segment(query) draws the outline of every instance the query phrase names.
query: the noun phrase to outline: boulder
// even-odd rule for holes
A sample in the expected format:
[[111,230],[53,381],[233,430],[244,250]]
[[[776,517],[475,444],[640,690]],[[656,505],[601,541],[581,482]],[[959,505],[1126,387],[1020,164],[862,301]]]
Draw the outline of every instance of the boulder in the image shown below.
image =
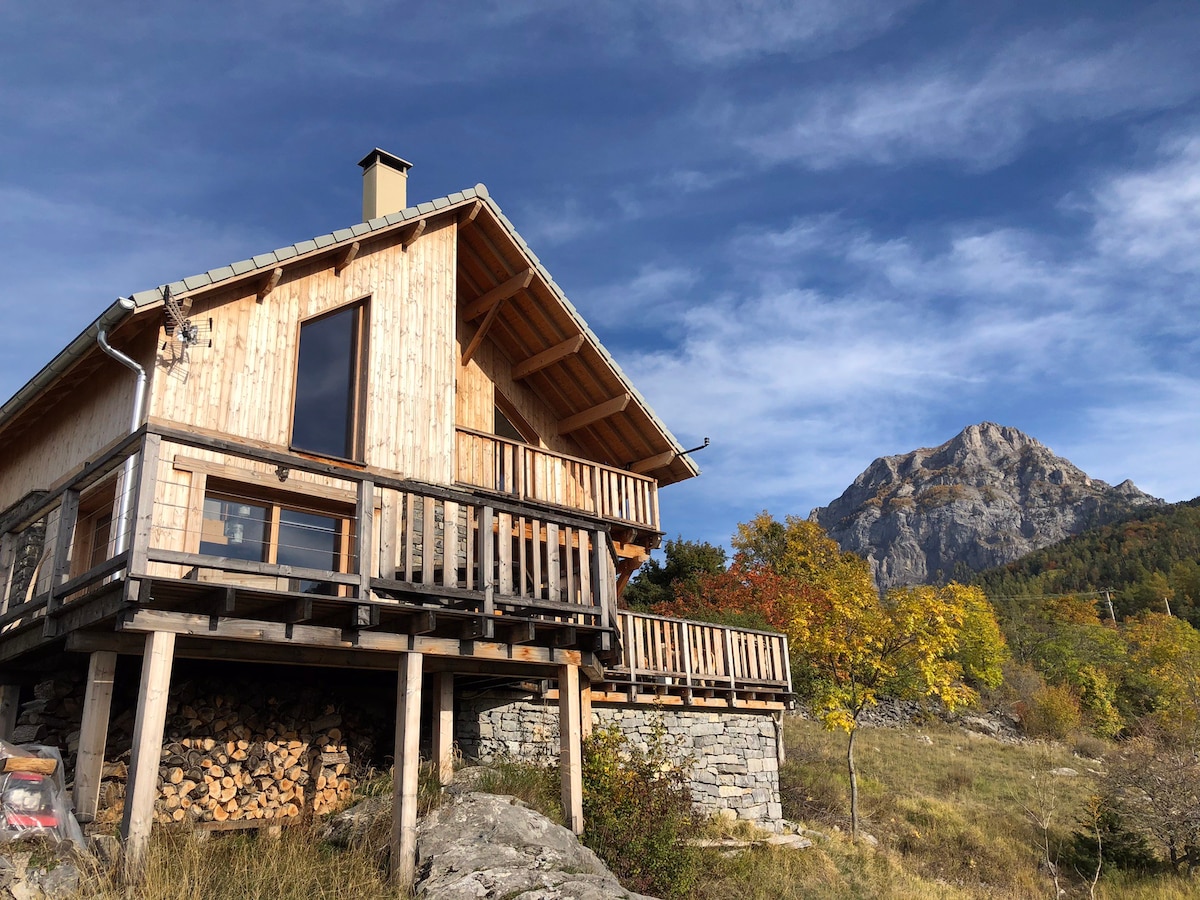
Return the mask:
[[483,900],[493,898],[514,900],[653,900],[624,890],[615,877],[592,851],[583,846],[575,835],[511,797],[472,793],[454,795],[420,822],[418,829],[418,881],[415,895],[424,900]]

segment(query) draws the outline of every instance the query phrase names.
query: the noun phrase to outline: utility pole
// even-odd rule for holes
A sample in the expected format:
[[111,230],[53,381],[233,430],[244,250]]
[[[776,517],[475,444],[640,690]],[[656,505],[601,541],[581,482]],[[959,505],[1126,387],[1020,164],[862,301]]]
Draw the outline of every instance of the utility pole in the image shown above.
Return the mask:
[[1111,597],[1111,590],[1106,589],[1102,591],[1110,616],[1110,618],[1115,626],[1116,623],[1115,613]]

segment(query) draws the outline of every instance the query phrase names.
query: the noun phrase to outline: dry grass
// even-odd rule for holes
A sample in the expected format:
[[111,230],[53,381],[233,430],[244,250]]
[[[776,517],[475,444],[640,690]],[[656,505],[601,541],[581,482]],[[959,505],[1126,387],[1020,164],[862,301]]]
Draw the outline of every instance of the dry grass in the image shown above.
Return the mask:
[[[880,898],[884,900],[1013,900],[1056,896],[1045,862],[1047,842],[1052,859],[1069,840],[1083,805],[1096,786],[1088,762],[1055,745],[1012,746],[940,726],[917,729],[863,729],[857,742],[864,830],[878,839],[878,846],[848,841],[845,735],[825,732],[815,723],[789,718],[785,729],[790,758],[781,776],[786,816],[828,834],[805,852],[762,847],[732,859],[706,850],[703,878],[691,895],[699,900],[840,900],[844,898]],[[151,843],[147,879],[132,890],[102,872],[92,878],[85,896],[94,900],[203,900],[234,897],[279,900],[371,900],[401,896],[387,882],[379,841],[367,840],[348,850],[328,846],[315,830],[296,827],[277,839],[226,833],[203,840],[178,832],[157,831]],[[558,805],[558,782],[554,770],[504,762],[481,777],[479,788],[516,795],[553,815]],[[1179,900],[1200,895],[1194,882],[1174,877],[1143,877],[1109,871],[1100,882],[1096,895],[1103,900]],[[1089,896],[1079,877],[1068,872],[1061,877],[1066,898]],[[1075,778],[1048,774],[1056,767],[1070,767],[1081,773]],[[391,792],[385,776],[370,788],[378,796]],[[436,785],[427,777],[422,792],[436,793]]]
[[395,900],[397,892],[389,886],[377,857],[365,849],[336,850],[319,839],[313,828],[293,827],[278,838],[242,833],[215,834],[205,839],[182,831],[156,830],[148,851],[146,877],[139,885],[124,887],[116,872],[97,872],[89,880],[82,895],[92,900],[208,900],[212,898],[236,898],[246,900]]

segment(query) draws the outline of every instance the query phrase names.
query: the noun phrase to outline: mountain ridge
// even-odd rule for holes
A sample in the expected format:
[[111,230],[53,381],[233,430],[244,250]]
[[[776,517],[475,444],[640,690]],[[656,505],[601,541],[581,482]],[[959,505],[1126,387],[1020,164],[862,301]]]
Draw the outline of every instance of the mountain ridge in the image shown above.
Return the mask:
[[1092,477],[1021,430],[991,422],[970,425],[941,445],[875,459],[836,500],[810,514],[842,548],[867,557],[880,588],[965,578],[975,572],[1001,565],[1092,527],[1107,524],[1141,507],[1165,504],[1143,492],[1128,479],[1114,486]]

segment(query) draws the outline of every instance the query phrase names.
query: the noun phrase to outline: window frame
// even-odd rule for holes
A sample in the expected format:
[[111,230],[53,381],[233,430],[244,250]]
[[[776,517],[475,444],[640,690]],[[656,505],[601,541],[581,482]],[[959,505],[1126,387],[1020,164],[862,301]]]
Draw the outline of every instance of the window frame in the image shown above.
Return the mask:
[[[300,320],[296,326],[290,402],[291,410],[289,419],[288,448],[294,452],[315,457],[365,465],[366,414],[369,378],[366,370],[369,357],[369,314],[371,297],[369,295]],[[348,312],[354,311],[350,354],[351,358],[350,374],[352,383],[348,392],[350,405],[346,434],[350,452],[345,456],[301,446],[295,443],[298,392],[300,373],[300,351],[304,326]]]
[[[230,558],[217,554],[206,554],[199,548],[204,542],[204,523],[209,520],[204,517],[203,505],[210,499],[228,503],[240,503],[262,507],[266,512],[262,542],[264,558],[255,561],[270,565],[278,565],[279,538],[284,510],[331,518],[336,522],[336,569],[323,569],[319,566],[302,567],[343,575],[353,573],[358,554],[357,519],[352,501],[341,502],[300,492],[268,488],[256,484],[216,477],[207,477],[205,482],[200,515],[200,528],[195,546],[198,553],[219,558]],[[332,596],[347,596],[347,585],[337,585]]]

